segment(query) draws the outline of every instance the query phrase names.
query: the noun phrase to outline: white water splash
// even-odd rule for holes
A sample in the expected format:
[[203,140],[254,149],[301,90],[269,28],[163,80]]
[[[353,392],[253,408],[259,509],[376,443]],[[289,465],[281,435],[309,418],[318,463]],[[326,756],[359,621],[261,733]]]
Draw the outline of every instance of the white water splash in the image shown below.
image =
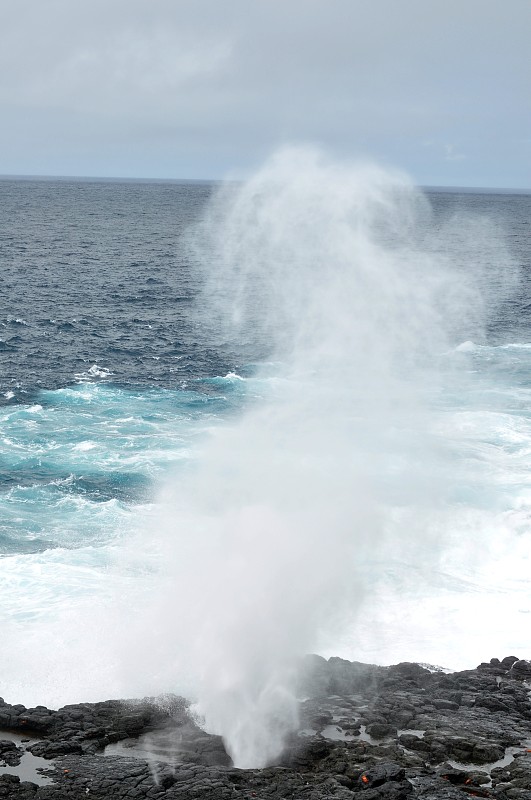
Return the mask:
[[[278,154],[249,182],[220,190],[194,243],[205,269],[204,320],[209,336],[237,344],[243,339],[280,363],[270,397],[212,438],[190,480],[169,489],[165,498],[160,541],[169,580],[156,599],[159,618],[173,610],[169,628],[175,638],[175,673],[194,674],[199,707],[208,729],[222,735],[237,767],[265,766],[281,754],[286,734],[297,726],[296,660],[351,623],[368,582],[367,562],[390,545],[390,537],[407,537],[404,546],[412,554],[420,541],[424,557],[440,532],[412,520],[408,507],[443,507],[452,481],[442,442],[435,440],[436,414],[429,406],[444,380],[443,354],[466,338],[479,338],[487,304],[481,290],[485,263],[470,257],[474,245],[459,226],[460,252],[451,259],[432,228],[431,211],[423,195],[404,177],[372,166],[331,163],[311,149],[289,149]],[[398,527],[389,511],[396,504],[405,509]]]
[[[426,640],[441,614],[437,598],[429,604],[433,566],[448,546],[467,548],[467,564],[487,550],[484,532],[495,537],[505,505],[470,515],[478,483],[493,497],[507,463],[474,459],[488,433],[447,412],[440,393],[456,389],[454,408],[466,401],[471,378],[459,373],[484,352],[482,324],[492,302],[488,284],[500,298],[506,290],[504,249],[481,220],[457,219],[441,228],[434,224],[428,202],[405,177],[370,166],[331,162],[312,150],[292,149],[276,155],[249,182],[220,189],[194,239],[195,256],[203,263],[205,288],[200,308],[205,338],[250,352],[261,351],[270,365],[243,382],[228,374],[223,381],[256,387],[246,415],[214,423],[210,416],[184,431],[186,416],[157,428],[142,396],[123,415],[142,421],[138,434],[163,458],[186,461],[162,492],[158,507],[123,509],[105,504],[77,510],[77,520],[96,518],[105,547],[78,547],[79,531],[68,523],[65,548],[3,559],[2,629],[7,657],[2,665],[6,700],[29,703],[59,703],[176,691],[194,698],[208,728],[221,734],[237,766],[261,766],[276,760],[297,720],[296,663],[309,650],[380,661],[407,657],[456,666],[474,665],[444,657],[470,633],[451,623],[435,643]],[[104,407],[101,430],[113,458],[102,462],[110,470],[123,463],[132,446]],[[89,404],[107,391],[107,383],[93,382],[61,392]],[[70,420],[76,443],[99,441],[93,428],[78,430],[86,411]],[[23,426],[42,424],[54,409],[21,410]],[[467,589],[450,574],[441,578],[442,593],[450,583],[458,600]],[[507,517],[508,554],[517,524]],[[84,453],[87,463],[104,455],[93,449]],[[467,340],[478,343],[475,349],[454,349]],[[134,459],[148,464],[152,454],[140,452]],[[461,487],[472,493],[472,501],[462,499]],[[56,424],[65,425],[64,407]],[[354,621],[361,607],[363,624]]]

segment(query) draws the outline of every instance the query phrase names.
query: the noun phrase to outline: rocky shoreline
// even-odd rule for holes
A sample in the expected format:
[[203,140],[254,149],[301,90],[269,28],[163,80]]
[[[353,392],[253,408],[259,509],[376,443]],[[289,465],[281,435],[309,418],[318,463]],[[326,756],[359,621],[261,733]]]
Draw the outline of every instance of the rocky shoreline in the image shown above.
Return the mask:
[[462,800],[466,796],[489,797],[501,800],[531,800],[531,663],[511,656],[479,665],[477,669],[447,674],[409,663],[385,667],[311,656],[305,660],[301,680],[300,732],[290,738],[279,764],[263,769],[234,769],[220,738],[204,733],[190,717],[185,699],[174,697],[161,700],[115,701],[70,705],[53,712],[42,706],[30,709],[0,701],[0,798],[19,800],[68,800],[115,798],[167,800],[326,800],[414,800]]

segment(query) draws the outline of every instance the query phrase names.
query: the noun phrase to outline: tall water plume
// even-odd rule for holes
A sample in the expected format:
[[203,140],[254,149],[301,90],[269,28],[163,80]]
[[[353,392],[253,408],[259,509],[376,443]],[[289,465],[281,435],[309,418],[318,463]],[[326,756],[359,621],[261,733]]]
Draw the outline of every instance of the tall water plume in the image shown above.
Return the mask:
[[[278,153],[248,182],[223,186],[212,199],[202,223],[191,232],[186,270],[174,272],[178,296],[195,285],[194,264],[204,285],[189,325],[167,319],[161,329],[181,337],[195,371],[195,356],[232,352],[242,378],[221,375],[207,398],[203,379],[186,391],[120,386],[88,374],[80,385],[37,394],[39,402],[4,408],[5,448],[14,470],[29,456],[29,465],[53,457],[52,484],[14,487],[9,510],[28,537],[45,525],[54,548],[2,558],[3,694],[9,702],[48,705],[175,691],[195,699],[208,728],[220,732],[239,767],[273,762],[297,721],[297,659],[308,651],[379,661],[419,658],[465,669],[481,647],[493,646],[491,617],[501,608],[497,640],[514,652],[512,630],[523,627],[512,606],[525,581],[505,583],[502,595],[488,592],[503,563],[507,574],[525,577],[529,495],[525,480],[529,441],[526,345],[482,346],[485,323],[510,289],[514,274],[494,218],[469,217],[463,208],[488,209],[490,203],[458,201],[459,216],[440,212],[454,201],[436,197],[436,212],[406,177],[371,166],[332,162],[314,150],[294,148]],[[116,500],[93,503],[90,478],[97,471],[106,489],[129,468],[148,479],[178,462],[158,503],[140,506]],[[490,550],[497,557],[482,586],[476,564]],[[478,645],[476,617],[483,605],[491,611]],[[450,612],[439,626],[442,607]],[[217,396],[227,390],[227,405]]]
[[[204,290],[197,302],[206,336],[247,355],[259,353],[268,364],[256,373],[262,388],[243,416],[213,433],[190,476],[165,492],[159,540],[167,580],[157,588],[158,617],[170,620],[174,653],[160,653],[177,676],[188,675],[207,728],[222,735],[237,767],[262,766],[277,758],[297,720],[296,673],[298,657],[319,647],[320,637],[347,624],[372,577],[364,565],[379,548],[389,548],[389,509],[444,505],[446,486],[433,430],[436,424],[432,401],[443,380],[444,352],[460,341],[479,336],[487,304],[482,290],[488,262],[498,258],[497,244],[482,234],[479,254],[476,223],[450,225],[435,231],[427,199],[402,175],[367,165],[332,163],[313,149],[291,148],[276,154],[249,182],[224,186],[213,198],[202,225],[194,231],[191,247],[204,270]],[[404,547],[412,549],[428,535],[419,522],[400,528]]]

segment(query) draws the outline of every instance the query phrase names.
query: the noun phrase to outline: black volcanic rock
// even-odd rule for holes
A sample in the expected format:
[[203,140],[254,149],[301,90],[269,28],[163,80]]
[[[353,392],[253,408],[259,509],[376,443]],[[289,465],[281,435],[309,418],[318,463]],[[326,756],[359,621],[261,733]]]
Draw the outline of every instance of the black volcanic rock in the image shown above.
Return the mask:
[[22,752],[13,741],[2,739],[0,739],[0,765],[14,766],[18,765],[23,754],[23,750]]
[[[290,736],[280,762],[265,769],[234,769],[220,739],[203,732],[189,715],[185,699],[173,697],[159,703],[153,699],[69,705],[55,712],[40,706],[30,709],[0,701],[0,797],[14,800],[149,799],[158,800],[325,800],[454,800],[471,796],[496,798],[500,800],[531,800],[531,709],[527,679],[531,674],[531,663],[512,656],[480,665],[477,669],[450,674],[432,672],[412,662],[387,668],[312,655],[304,660],[300,673],[300,733]],[[38,785],[8,773],[23,767],[28,754],[47,759],[49,785]],[[32,738],[26,745],[9,740],[10,731]],[[153,746],[153,742],[166,742],[164,753]],[[147,746],[152,746],[154,755],[146,762]]]
[[527,679],[531,677],[531,661],[522,660],[518,660],[512,663],[511,669],[511,673],[515,676],[523,679]]

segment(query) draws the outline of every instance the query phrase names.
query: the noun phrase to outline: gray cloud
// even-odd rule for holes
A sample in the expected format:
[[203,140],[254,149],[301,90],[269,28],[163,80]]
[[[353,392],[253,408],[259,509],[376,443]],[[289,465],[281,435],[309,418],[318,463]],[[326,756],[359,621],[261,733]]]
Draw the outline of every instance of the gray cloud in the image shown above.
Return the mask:
[[[400,0],[223,0],[31,0],[4,0],[0,5],[0,106],[3,118],[0,134],[0,172],[113,174],[170,177],[217,177],[229,170],[245,171],[279,143],[313,140],[340,154],[370,156],[408,169],[422,183],[531,185],[529,86],[531,82],[528,34],[531,24],[531,4],[526,0],[466,0]],[[425,147],[428,140],[439,142],[439,147]]]

